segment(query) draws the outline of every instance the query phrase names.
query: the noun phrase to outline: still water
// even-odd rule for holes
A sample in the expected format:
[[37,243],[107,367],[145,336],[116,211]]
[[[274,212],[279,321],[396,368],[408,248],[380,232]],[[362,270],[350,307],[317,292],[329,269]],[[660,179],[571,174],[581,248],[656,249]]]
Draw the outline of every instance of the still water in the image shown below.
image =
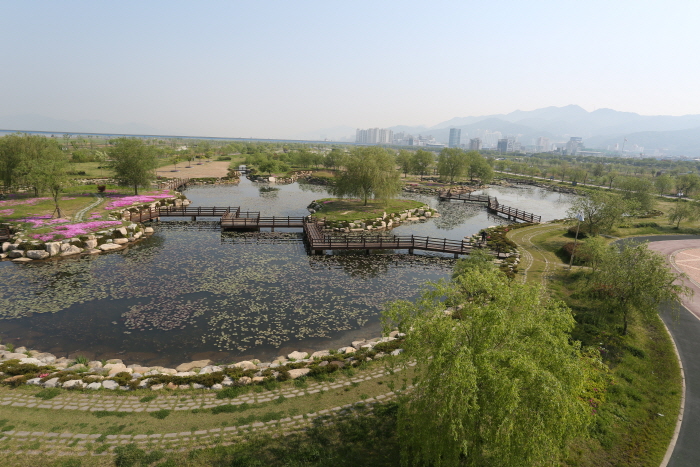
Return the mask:
[[[308,256],[299,229],[279,229],[274,232],[248,233],[221,233],[212,218],[190,222],[176,220],[155,224],[156,234],[125,251],[97,256],[23,265],[0,262],[0,339],[61,355],[84,355],[90,358],[121,358],[130,363],[173,365],[191,359],[210,358],[216,361],[232,361],[247,358],[267,359],[296,350],[318,350],[346,345],[352,340],[379,336],[379,315],[386,301],[416,298],[426,282],[449,277],[454,261],[439,254],[408,255],[401,251],[364,255],[360,253]],[[307,214],[306,207],[312,200],[329,196],[323,187],[294,184],[279,187],[261,186],[242,178],[240,185],[202,186],[185,191],[193,206],[237,206],[266,215],[295,216]],[[484,206],[458,202],[440,203],[433,197],[415,196],[443,213],[438,219],[398,227],[391,233],[425,235],[458,239],[507,220],[486,213]],[[544,220],[563,217],[572,197],[533,188],[498,188],[483,191],[505,204],[542,215]]]

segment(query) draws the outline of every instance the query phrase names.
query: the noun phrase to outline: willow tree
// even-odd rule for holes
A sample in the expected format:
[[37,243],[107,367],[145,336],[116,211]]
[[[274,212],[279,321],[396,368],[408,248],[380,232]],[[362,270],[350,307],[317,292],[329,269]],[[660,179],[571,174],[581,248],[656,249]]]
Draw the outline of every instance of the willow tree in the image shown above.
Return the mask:
[[448,178],[450,183],[453,183],[455,179],[461,177],[465,172],[468,166],[468,156],[464,151],[458,148],[444,148],[440,153],[438,157],[437,168],[441,177]]
[[138,187],[149,187],[150,183],[155,177],[155,170],[157,167],[157,159],[155,148],[144,144],[142,140],[131,138],[120,138],[112,141],[113,147],[109,149],[109,155],[112,161],[111,166],[115,173],[115,177],[123,183],[134,188],[134,194],[138,196]]
[[683,296],[691,296],[692,290],[678,283],[680,275],[670,270],[662,256],[648,248],[646,243],[636,245],[610,246],[600,254],[598,267],[592,274],[588,291],[591,296],[601,300],[601,304],[597,308],[603,312],[608,312],[618,316],[622,322],[622,335],[627,334],[629,319],[636,314],[641,316],[657,314],[660,303],[678,306]]
[[578,343],[569,340],[574,321],[571,312],[562,302],[547,298],[539,287],[508,280],[503,273],[492,268],[469,268],[450,282],[439,282],[416,303],[401,301],[393,303],[384,313],[384,323],[389,328],[396,325],[407,334],[402,357],[420,362],[414,385],[400,400],[398,431],[401,442],[403,464],[446,466],[513,466],[556,465],[570,440],[583,434],[592,419],[592,411],[582,398],[593,361],[599,362],[599,357],[585,358]]
[[381,147],[360,147],[352,150],[345,158],[344,163],[345,170],[336,176],[336,184],[330,188],[333,194],[340,197],[357,197],[363,200],[365,206],[370,198],[385,200],[390,198],[399,193],[401,189],[400,174],[396,169],[394,157]]

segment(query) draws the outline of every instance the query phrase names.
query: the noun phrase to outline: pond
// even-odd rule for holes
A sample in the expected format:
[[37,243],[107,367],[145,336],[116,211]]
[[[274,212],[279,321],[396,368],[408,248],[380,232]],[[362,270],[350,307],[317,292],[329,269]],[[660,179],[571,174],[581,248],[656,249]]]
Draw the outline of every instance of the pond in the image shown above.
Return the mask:
[[[299,228],[257,233],[221,233],[213,219],[194,222],[176,220],[154,224],[156,234],[124,251],[97,256],[29,264],[0,263],[0,340],[60,355],[84,355],[92,359],[118,358],[147,365],[172,365],[190,360],[208,358],[219,362],[254,358],[267,359],[296,350],[318,350],[343,346],[355,339],[377,337],[380,333],[379,315],[386,301],[417,298],[426,282],[449,277],[454,261],[439,254],[395,252],[351,253],[308,256]],[[193,206],[237,206],[266,215],[296,216],[308,214],[305,207],[314,199],[330,196],[322,187],[294,184],[282,186],[259,185],[242,178],[240,185],[198,186],[185,191]],[[416,197],[443,212],[442,217],[427,222],[400,226],[392,233],[438,236],[457,240],[484,227],[509,221],[486,213],[485,207],[460,202],[440,203],[433,197]],[[490,188],[488,192],[502,203],[541,214],[545,220],[563,216],[572,198],[534,188],[519,189]]]

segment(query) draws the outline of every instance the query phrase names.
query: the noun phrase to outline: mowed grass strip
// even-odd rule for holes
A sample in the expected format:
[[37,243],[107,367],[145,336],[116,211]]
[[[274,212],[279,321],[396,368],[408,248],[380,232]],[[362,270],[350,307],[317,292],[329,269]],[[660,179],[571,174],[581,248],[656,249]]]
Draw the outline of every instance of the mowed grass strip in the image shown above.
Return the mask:
[[[85,411],[44,409],[4,406],[0,412],[2,419],[6,420],[5,425],[11,425],[15,431],[102,434],[115,425],[124,427],[119,434],[148,434],[203,430],[228,426],[237,426],[251,423],[307,414],[348,404],[352,404],[366,398],[378,396],[405,387],[414,375],[416,370],[411,368],[392,374],[329,390],[303,396],[279,398],[268,402],[249,404],[245,409],[227,410],[218,409],[216,414],[210,409],[197,408],[193,410],[171,410],[168,415],[161,419],[155,418],[147,412],[128,412],[102,411],[94,413]],[[12,439],[0,442],[0,451],[5,449],[14,450]],[[186,405],[193,400],[184,394],[181,398],[181,405]]]

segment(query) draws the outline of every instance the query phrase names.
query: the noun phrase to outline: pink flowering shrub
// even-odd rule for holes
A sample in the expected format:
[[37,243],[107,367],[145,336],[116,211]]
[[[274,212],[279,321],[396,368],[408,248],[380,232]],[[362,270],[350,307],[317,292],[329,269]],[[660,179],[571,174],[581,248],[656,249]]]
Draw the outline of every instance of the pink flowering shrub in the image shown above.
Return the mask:
[[109,210],[126,207],[135,204],[142,204],[151,203],[159,199],[167,198],[171,197],[168,190],[156,191],[154,194],[147,194],[135,196],[122,196],[118,195],[116,196],[112,195],[111,197],[116,198],[109,203],[104,209]]
[[31,224],[31,228],[39,228],[47,226],[70,222],[68,219],[59,218],[55,219],[51,219],[51,215],[47,215],[43,216],[36,216],[28,218],[20,219],[19,222],[23,222]]
[[6,209],[4,210],[0,210],[0,216],[9,216],[14,214],[14,210],[12,209]]
[[0,201],[0,207],[5,207],[21,205],[34,205],[42,201],[49,200],[52,198],[46,197],[40,197],[38,198],[33,198],[22,200],[6,200]]
[[87,234],[87,233],[106,228],[123,225],[118,221],[90,221],[92,222],[87,222],[72,224],[57,226],[53,235],[62,235],[66,238],[69,238]]

